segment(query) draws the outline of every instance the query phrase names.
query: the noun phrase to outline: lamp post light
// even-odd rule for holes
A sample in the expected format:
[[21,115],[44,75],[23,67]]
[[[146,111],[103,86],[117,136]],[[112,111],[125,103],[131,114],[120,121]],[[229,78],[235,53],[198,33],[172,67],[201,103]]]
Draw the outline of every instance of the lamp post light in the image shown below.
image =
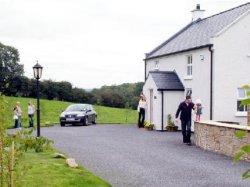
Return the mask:
[[37,137],[40,137],[40,101],[39,103],[40,96],[39,91],[40,93],[39,80],[41,78],[42,74],[43,67],[42,66],[38,64],[38,60],[35,66],[33,66],[33,70],[34,78],[36,79],[37,89]]

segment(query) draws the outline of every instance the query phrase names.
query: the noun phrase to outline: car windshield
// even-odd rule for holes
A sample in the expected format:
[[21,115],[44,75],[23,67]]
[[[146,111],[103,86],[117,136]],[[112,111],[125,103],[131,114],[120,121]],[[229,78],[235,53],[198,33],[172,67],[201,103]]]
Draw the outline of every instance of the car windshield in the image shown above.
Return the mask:
[[87,106],[85,105],[71,105],[65,110],[68,111],[85,111],[87,108]]

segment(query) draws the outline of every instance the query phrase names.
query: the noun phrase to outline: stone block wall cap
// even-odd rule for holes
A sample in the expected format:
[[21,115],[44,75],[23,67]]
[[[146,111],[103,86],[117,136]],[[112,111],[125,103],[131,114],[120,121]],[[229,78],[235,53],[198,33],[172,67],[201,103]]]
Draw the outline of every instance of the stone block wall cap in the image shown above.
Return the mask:
[[241,130],[245,130],[250,131],[250,126],[245,125],[244,127],[244,125],[240,125],[230,124],[224,123],[213,121],[208,120],[206,121],[195,122],[196,125],[202,124],[215,126],[222,127],[237,129]]

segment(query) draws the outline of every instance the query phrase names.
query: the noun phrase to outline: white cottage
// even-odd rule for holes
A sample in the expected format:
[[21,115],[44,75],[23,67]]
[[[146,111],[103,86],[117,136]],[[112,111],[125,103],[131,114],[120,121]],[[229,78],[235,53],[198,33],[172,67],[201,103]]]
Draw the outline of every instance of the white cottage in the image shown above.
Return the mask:
[[191,22],[177,33],[150,52],[146,54],[145,60],[145,84],[143,88],[144,93],[148,99],[148,109],[146,113],[146,119],[155,125],[155,130],[163,130],[167,123],[167,115],[171,114],[173,119],[179,103],[184,100],[186,94],[191,94],[194,101],[197,99],[201,99],[203,106],[203,112],[202,119],[207,119],[219,121],[228,121],[246,124],[247,117],[247,107],[240,106],[240,101],[246,97],[246,93],[241,87],[246,84],[250,84],[250,2],[206,18],[202,17],[204,10],[201,10],[199,5],[192,11],[193,17]]

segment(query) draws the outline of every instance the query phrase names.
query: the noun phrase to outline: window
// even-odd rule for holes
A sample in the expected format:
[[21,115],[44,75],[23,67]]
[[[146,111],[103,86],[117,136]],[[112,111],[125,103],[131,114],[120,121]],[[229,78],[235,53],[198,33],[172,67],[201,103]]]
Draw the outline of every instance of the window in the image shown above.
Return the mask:
[[187,56],[187,76],[192,76],[193,75],[193,71],[192,64],[193,64],[192,55],[188,55],[190,56]]
[[184,95],[188,96],[191,96],[192,94],[192,88],[186,88],[186,92],[185,90],[186,94]]
[[237,111],[240,112],[245,112],[247,111],[247,107],[246,105],[242,106],[241,103],[241,101],[247,98],[247,91],[250,91],[242,88],[238,88],[237,95],[238,93],[237,104]]
[[202,61],[206,60],[205,59],[204,55],[200,55],[200,60]]
[[155,70],[159,70],[159,61],[157,59],[155,62]]

